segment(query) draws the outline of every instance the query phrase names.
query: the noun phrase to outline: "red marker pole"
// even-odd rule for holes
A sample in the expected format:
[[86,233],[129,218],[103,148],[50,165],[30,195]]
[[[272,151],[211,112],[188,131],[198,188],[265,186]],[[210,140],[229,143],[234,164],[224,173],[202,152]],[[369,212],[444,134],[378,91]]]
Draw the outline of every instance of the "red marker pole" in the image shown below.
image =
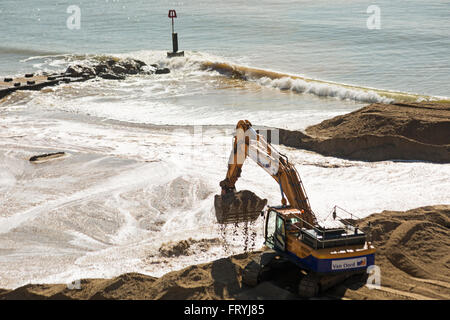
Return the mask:
[[171,53],[167,52],[168,57],[180,56],[184,56],[184,52],[177,52],[178,50],[178,42],[177,33],[174,32],[174,18],[177,18],[177,15],[175,10],[169,10],[168,17],[172,19],[172,34],[173,52]]
[[173,53],[176,53],[178,50],[178,44],[177,35],[178,34],[174,33],[174,18],[176,18],[177,17],[176,12],[175,10],[169,10],[169,14],[168,15],[172,20],[172,37],[173,49]]

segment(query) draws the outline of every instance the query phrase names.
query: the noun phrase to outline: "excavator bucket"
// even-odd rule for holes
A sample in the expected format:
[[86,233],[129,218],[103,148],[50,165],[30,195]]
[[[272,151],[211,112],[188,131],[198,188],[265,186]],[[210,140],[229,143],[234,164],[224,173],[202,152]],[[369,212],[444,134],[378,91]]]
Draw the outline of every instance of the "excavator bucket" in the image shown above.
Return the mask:
[[260,198],[252,192],[247,190],[236,192],[231,192],[224,195],[215,195],[214,203],[215,207],[216,217],[219,224],[228,224],[242,222],[250,222],[256,220],[263,210],[267,203],[267,199],[262,199]]

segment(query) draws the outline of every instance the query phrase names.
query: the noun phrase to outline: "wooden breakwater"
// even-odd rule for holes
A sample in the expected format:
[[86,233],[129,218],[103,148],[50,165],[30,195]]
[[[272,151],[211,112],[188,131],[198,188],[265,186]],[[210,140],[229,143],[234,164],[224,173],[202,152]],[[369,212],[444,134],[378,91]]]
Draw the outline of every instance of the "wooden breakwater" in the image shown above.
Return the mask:
[[76,82],[85,81],[93,78],[96,76],[92,75],[86,74],[82,76],[74,76],[70,74],[62,73],[55,73],[50,75],[41,75],[27,74],[22,77],[10,78],[6,78],[0,79],[0,99],[18,90],[40,90],[45,87],[58,85],[64,83]]

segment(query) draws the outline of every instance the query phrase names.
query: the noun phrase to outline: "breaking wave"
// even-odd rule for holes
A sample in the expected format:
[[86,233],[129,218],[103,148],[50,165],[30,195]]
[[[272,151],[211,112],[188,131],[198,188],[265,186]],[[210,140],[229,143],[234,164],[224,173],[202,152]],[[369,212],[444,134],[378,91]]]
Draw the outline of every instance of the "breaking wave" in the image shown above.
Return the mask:
[[335,97],[344,100],[353,100],[361,102],[374,103],[393,103],[393,99],[383,97],[372,91],[366,91],[350,89],[336,85],[332,85],[323,83],[317,83],[309,82],[299,79],[293,79],[289,77],[285,77],[278,79],[271,79],[267,77],[264,77],[256,81],[260,84],[266,86],[277,88],[281,90],[290,90],[299,93],[307,93],[316,95],[322,97]]
[[142,60],[148,64],[154,63],[185,75],[193,75],[201,72],[207,74],[218,74],[233,79],[253,82],[263,86],[290,91],[301,94],[311,94],[316,96],[367,103],[414,102],[428,100],[434,100],[442,97],[433,97],[411,93],[391,91],[320,80],[268,70],[239,65],[228,61],[224,58],[201,52],[186,52],[186,57],[167,59],[165,51],[151,50],[138,51],[120,54],[73,54],[49,56],[31,57],[25,60],[27,62],[32,61],[36,63],[33,67],[46,71],[57,68],[67,67],[71,63],[83,64],[93,62],[98,62],[113,56],[121,58],[129,57]]
[[282,90],[290,90],[297,93],[307,93],[322,97],[326,97],[337,98],[343,100],[352,100],[360,102],[371,103],[379,102],[379,103],[408,102],[413,102],[421,100],[431,100],[433,97],[403,92],[397,92],[372,88],[368,88],[319,80],[312,79],[300,76],[285,74],[273,71],[242,66],[221,62],[208,62],[202,63],[201,68],[205,70],[211,70],[232,78],[248,81],[253,81],[261,85],[276,88]]

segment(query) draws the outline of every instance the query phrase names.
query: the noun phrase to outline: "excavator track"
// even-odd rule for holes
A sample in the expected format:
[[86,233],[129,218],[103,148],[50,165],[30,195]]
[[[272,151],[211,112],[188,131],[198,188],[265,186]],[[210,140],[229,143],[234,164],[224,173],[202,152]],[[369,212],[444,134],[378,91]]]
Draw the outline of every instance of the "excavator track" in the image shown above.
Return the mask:
[[347,279],[354,276],[363,276],[366,272],[347,272],[345,273],[340,273],[328,275],[318,275],[313,273],[309,273],[305,276],[301,278],[298,288],[298,293],[300,297],[307,298],[311,298],[316,296],[324,292],[338,284],[343,282]]
[[259,284],[260,280],[260,276],[262,272],[262,266],[254,261],[251,261],[245,268],[243,271],[242,276],[242,281],[245,285],[253,287]]
[[298,289],[298,293],[300,297],[305,298],[310,298],[314,297],[318,295],[320,291],[320,280],[317,276],[310,274],[308,274],[301,279],[299,283]]
[[242,273],[242,283],[248,286],[254,287],[260,283],[267,276],[270,271],[270,265],[277,255],[275,251],[268,251],[260,254],[247,264]]
[[[275,274],[282,272],[290,272],[283,268],[289,268],[285,263],[292,264],[289,258],[283,256],[276,252],[271,250],[260,254],[248,263],[242,272],[242,284],[250,287],[254,287],[265,281],[272,281]],[[300,276],[297,293],[302,298],[307,299],[316,297],[333,287],[351,277],[360,277],[362,282],[368,275],[363,271],[355,271],[331,274],[318,274],[301,268],[297,270],[302,272],[304,275]]]

